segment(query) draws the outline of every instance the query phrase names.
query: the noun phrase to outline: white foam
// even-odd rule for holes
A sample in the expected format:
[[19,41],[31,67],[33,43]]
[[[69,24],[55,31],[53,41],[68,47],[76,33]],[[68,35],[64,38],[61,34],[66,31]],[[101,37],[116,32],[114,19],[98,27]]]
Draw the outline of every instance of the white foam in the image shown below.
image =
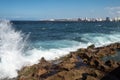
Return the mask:
[[106,45],[113,43],[120,42],[120,33],[116,32],[118,33],[107,34],[95,33],[83,34],[82,36],[83,38],[81,39],[91,44],[93,44],[97,47],[103,46]]
[[17,71],[20,67],[21,69],[21,64],[23,64],[24,60],[24,56],[23,58],[21,51],[22,53],[25,46],[25,39],[22,39],[25,37],[23,37],[24,35],[20,33],[22,32],[17,32],[13,29],[12,28],[10,22],[6,20],[3,21],[1,21],[0,24],[0,78],[9,77],[11,78],[17,76],[17,74],[16,69]]
[[[24,66],[29,64],[30,65],[37,63],[41,57],[45,57],[45,59],[49,60],[53,59],[58,58],[67,54],[69,54],[70,51],[74,51],[78,49],[79,48],[85,48],[89,45],[94,44],[97,46],[107,45],[108,44],[116,42],[120,42],[120,37],[119,33],[107,34],[83,34],[82,37],[83,41],[85,41],[84,43],[82,42],[69,41],[67,44],[72,46],[68,47],[61,48],[63,47],[56,49],[45,49],[45,50],[38,48],[38,49],[36,48],[28,50],[23,50],[26,49],[26,42],[27,36],[26,36],[19,31],[15,31],[15,29],[13,29],[11,24],[10,22],[5,20],[0,22],[0,78],[5,78],[7,77],[12,78],[17,76],[17,70],[19,70]],[[59,41],[54,44],[64,44],[64,42],[59,42]],[[75,45],[73,44],[69,44],[70,42],[73,43],[75,43]],[[65,42],[66,44],[66,41]]]
[[24,50],[26,46],[26,38],[25,38],[26,36],[19,31],[15,31],[12,27],[11,23],[9,21],[5,20],[6,21],[1,21],[0,24],[0,78],[5,78],[7,77],[12,78],[17,76],[18,74],[17,75],[17,70],[19,70],[24,66],[29,64],[30,65],[37,63],[41,57],[45,57],[48,60],[54,59],[67,54],[71,51],[76,50],[76,47],[74,46],[70,48],[64,48],[43,50],[39,49],[34,49],[36,48],[29,50]]

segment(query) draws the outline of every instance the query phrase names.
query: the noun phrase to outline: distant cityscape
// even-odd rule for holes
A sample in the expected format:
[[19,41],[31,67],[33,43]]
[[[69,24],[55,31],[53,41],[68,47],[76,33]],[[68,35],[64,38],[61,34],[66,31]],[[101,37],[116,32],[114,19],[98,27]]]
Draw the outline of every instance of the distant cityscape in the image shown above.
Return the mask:
[[86,18],[76,18],[62,19],[55,19],[41,20],[42,21],[73,21],[86,22],[103,22],[101,21],[113,22],[113,21],[116,22],[120,22],[120,17],[110,18],[111,17],[101,18],[90,18],[84,17]]

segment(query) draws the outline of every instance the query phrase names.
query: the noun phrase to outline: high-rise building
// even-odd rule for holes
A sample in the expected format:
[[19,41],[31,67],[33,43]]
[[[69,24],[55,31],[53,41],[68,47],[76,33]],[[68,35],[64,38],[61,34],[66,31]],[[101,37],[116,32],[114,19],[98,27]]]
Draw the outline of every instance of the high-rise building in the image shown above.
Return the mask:
[[110,17],[106,17],[106,21],[110,21]]

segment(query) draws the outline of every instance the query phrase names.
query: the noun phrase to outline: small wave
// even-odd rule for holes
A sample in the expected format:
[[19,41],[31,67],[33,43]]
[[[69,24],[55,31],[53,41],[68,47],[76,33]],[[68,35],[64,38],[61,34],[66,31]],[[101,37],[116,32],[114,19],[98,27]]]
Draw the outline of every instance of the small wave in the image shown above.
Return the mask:
[[120,33],[116,32],[118,33],[108,34],[94,33],[87,33],[82,35],[82,40],[83,40],[91,44],[93,44],[97,47],[98,47],[110,44],[118,42],[119,44],[120,40]]
[[[106,34],[94,33],[90,33],[80,34],[80,37],[84,42],[77,41],[67,40],[45,42],[43,43],[39,42],[36,44],[43,45],[49,45],[49,43],[53,43],[52,46],[60,46],[56,48],[54,47],[47,49],[41,49],[41,47],[34,48],[36,47],[29,48],[25,48],[29,46],[27,43],[28,36],[23,34],[21,31],[17,31],[13,28],[12,27],[12,23],[11,25],[10,21],[5,20],[0,22],[0,78],[7,78],[5,77],[13,78],[17,76],[17,71],[21,69],[23,66],[30,65],[37,63],[41,57],[45,57],[48,61],[49,60],[53,59],[58,58],[67,54],[69,54],[70,51],[74,51],[78,49],[79,48],[85,48],[90,45],[93,44],[98,47],[101,46],[106,45],[117,42],[120,42],[120,33]],[[78,34],[77,35],[78,37]]]
[[10,21],[5,20],[0,22],[0,76],[1,80],[3,78],[9,77],[7,78],[13,78],[17,76],[18,75],[17,72],[19,70],[24,66],[28,65],[32,65],[33,64],[38,63],[38,62],[41,57],[45,57],[48,60],[54,59],[67,54],[71,51],[75,51],[78,47],[74,46],[69,48],[63,48],[53,49],[49,49],[43,50],[39,48],[40,49],[34,48],[25,48],[29,46],[30,45],[26,46],[27,44],[27,40],[28,36],[25,36],[21,31],[17,31],[13,28],[12,27],[12,23],[11,25]]

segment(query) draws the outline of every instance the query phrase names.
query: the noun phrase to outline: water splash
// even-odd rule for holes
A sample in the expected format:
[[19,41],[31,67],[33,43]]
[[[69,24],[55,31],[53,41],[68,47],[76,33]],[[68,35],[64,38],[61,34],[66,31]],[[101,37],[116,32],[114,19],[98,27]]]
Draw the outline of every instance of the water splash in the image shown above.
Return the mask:
[[9,78],[13,78],[18,76],[17,71],[21,69],[23,66],[30,65],[37,63],[38,63],[38,62],[41,57],[45,57],[47,60],[56,59],[54,58],[59,57],[67,54],[71,51],[76,49],[72,47],[70,48],[63,48],[55,49],[43,50],[34,48],[26,49],[27,45],[26,47],[27,44],[28,46],[27,41],[28,36],[25,36],[21,31],[17,31],[13,28],[11,23],[9,22],[11,21],[5,20],[4,21],[0,21],[0,79],[8,77]]
[[19,31],[15,31],[12,27],[10,21],[6,20],[2,21],[0,21],[0,78],[9,77],[11,78],[17,76],[17,70],[21,68],[21,65],[24,59],[23,59],[24,57],[22,53],[24,49],[26,44],[26,40],[24,36],[24,34],[23,34]]
[[[59,57],[63,56],[67,54],[69,54],[70,51],[74,51],[78,49],[79,48],[85,48],[90,45],[93,44],[94,44],[98,47],[99,46],[107,45],[111,43],[120,42],[120,33],[115,33],[117,32],[110,34],[102,34],[92,33],[79,34],[83,42],[68,40],[61,40],[54,42],[56,41],[51,42],[50,40],[50,43],[54,43],[53,46],[55,45],[58,46],[65,46],[63,49],[62,47],[60,48],[44,49],[44,50],[40,48],[25,48],[29,46],[29,44],[27,42],[28,36],[23,34],[21,31],[17,31],[13,28],[11,22],[7,20],[3,20],[5,21],[0,21],[0,79],[8,77],[9,78],[13,78],[17,76],[17,70],[20,70],[23,66],[30,65],[37,63],[41,57],[45,57],[45,59],[49,60],[57,58],[55,57]],[[44,46],[44,44],[48,45],[45,41],[45,43],[43,43]],[[42,44],[40,41],[40,43],[36,43]],[[59,44],[61,45],[58,45]]]

